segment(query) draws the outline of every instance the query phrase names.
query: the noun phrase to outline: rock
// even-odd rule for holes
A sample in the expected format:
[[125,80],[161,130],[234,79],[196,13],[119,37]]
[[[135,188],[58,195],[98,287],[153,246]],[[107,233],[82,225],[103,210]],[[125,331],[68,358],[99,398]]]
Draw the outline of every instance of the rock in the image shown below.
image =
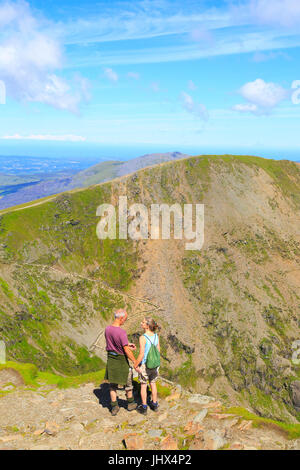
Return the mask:
[[209,416],[214,419],[219,420],[231,419],[231,418],[235,417],[235,415],[229,414],[215,413],[211,413]]
[[213,397],[197,394],[193,394],[188,400],[189,403],[196,403],[202,405],[204,405],[211,402],[215,402],[215,400]]
[[191,421],[189,422],[188,422],[184,428],[184,432],[188,435],[193,435],[197,434],[205,429],[199,424],[201,423]]
[[161,445],[161,450],[178,450],[178,446],[177,441],[170,435],[168,435],[162,440]]
[[244,445],[239,442],[235,442],[231,444],[228,449],[231,450],[242,450],[244,449]]
[[0,438],[0,442],[4,443],[13,441],[22,439],[24,437],[20,434],[17,434],[13,435],[9,435],[1,437]]
[[30,450],[51,450],[53,449],[49,446],[41,444],[42,445],[38,445],[30,447]]
[[76,432],[82,432],[84,430],[84,426],[80,423],[75,423],[71,425],[69,429],[73,432],[75,433]]
[[44,430],[35,430],[33,433],[34,436],[39,436],[43,434],[44,432]]
[[161,435],[163,431],[159,429],[152,429],[148,431],[148,435],[153,438],[157,438],[158,436],[158,439]]
[[51,405],[52,407],[56,408],[60,406],[60,403],[58,402],[52,402]]
[[[137,413],[132,416],[131,417],[132,412],[131,411],[130,418],[130,425],[134,426],[145,420],[145,416],[139,413]],[[110,424],[109,423],[109,422],[106,418],[105,420],[105,424],[108,428],[109,424],[111,427],[113,425],[110,420]],[[102,420],[101,423],[102,425]]]
[[227,429],[229,429],[233,427],[238,424],[239,420],[240,419],[237,418],[233,419],[229,424],[228,422]]
[[205,408],[199,412],[193,419],[193,422],[196,423],[202,423],[204,419],[207,416],[208,410]]
[[252,427],[252,423],[254,422],[251,421],[243,420],[240,424],[237,429],[241,431],[244,431],[248,430]]
[[15,370],[11,368],[5,368],[0,371],[0,388],[5,385],[10,384],[17,386],[22,386],[24,385],[24,381],[20,373]]
[[181,395],[181,392],[177,391],[173,393],[167,397],[166,396],[166,401],[169,401],[167,402],[180,399]]
[[54,422],[47,422],[44,431],[44,433],[51,436],[55,436],[57,434],[59,430],[59,426]]
[[291,390],[292,398],[292,402],[297,412],[300,412],[300,381],[293,381],[290,386]]
[[144,442],[143,437],[135,433],[131,433],[124,436],[123,442],[127,450],[143,450],[144,448]]
[[204,440],[204,444],[203,449],[206,450],[217,450],[222,448],[227,442],[217,431],[209,430],[210,431],[206,431],[203,435]]
[[204,406],[208,409],[212,409],[216,412],[221,412],[222,408],[222,406],[221,402],[217,401],[213,401],[215,402],[210,402],[203,405]]
[[189,450],[203,450],[204,442],[203,438],[201,437],[196,437],[191,443],[189,447]]
[[7,386],[2,388],[3,391],[9,391],[14,390],[15,387],[13,385],[9,385]]
[[159,423],[165,420],[166,418],[167,420],[168,414],[169,413],[165,412],[164,413],[158,416],[158,421]]

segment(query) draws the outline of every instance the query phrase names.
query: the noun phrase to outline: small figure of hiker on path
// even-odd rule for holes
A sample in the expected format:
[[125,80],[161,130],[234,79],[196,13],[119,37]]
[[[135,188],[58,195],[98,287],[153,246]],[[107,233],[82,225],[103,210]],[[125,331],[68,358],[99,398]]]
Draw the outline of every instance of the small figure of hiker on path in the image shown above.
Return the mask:
[[119,412],[119,408],[117,398],[117,393],[118,385],[123,385],[125,388],[127,399],[127,408],[129,412],[137,408],[137,404],[134,400],[133,393],[133,369],[130,367],[129,362],[135,363],[135,358],[132,351],[136,350],[136,346],[132,343],[128,343],[128,338],[125,330],[121,328],[127,319],[128,315],[125,309],[120,309],[115,312],[113,324],[105,328],[105,333],[107,356],[107,363],[106,367],[105,378],[110,384],[111,413],[114,417]]
[[152,394],[152,399],[149,404],[150,408],[154,411],[158,411],[157,390],[156,382],[159,374],[160,358],[160,346],[158,334],[155,332],[160,330],[160,328],[154,319],[147,317],[141,322],[141,326],[145,333],[139,337],[140,352],[134,363],[134,368],[139,374],[139,379],[141,386],[141,396],[142,404],[138,406],[137,411],[145,415],[147,414],[147,386],[149,381]]

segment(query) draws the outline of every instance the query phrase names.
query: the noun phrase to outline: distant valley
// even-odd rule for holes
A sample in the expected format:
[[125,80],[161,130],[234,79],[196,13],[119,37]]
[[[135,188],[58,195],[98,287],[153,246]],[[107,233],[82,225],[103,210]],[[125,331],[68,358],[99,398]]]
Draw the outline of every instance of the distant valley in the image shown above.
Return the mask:
[[[4,209],[56,194],[77,188],[86,187],[129,174],[143,168],[157,164],[188,157],[188,155],[177,152],[171,152],[167,153],[162,153],[150,154],[135,158],[128,161],[104,161],[96,164],[86,169],[78,171],[79,162],[75,161],[63,162],[54,161],[55,165],[35,159],[29,159],[26,165],[22,166],[12,158],[12,162],[8,165],[4,166],[2,161],[1,168],[8,169],[9,173],[0,173],[0,209]],[[1,161],[4,157],[0,157],[0,165]],[[7,156],[7,160],[11,158]]]

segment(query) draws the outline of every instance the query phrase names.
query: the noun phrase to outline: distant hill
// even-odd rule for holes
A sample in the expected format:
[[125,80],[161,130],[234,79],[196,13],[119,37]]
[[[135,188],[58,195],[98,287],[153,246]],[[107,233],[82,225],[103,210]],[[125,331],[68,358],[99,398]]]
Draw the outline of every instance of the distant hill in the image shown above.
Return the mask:
[[0,209],[3,209],[59,193],[78,188],[85,187],[101,183],[136,171],[143,168],[164,162],[176,160],[188,157],[188,155],[177,152],[170,152],[164,153],[148,154],[125,162],[119,161],[107,161],[101,162],[85,170],[80,171],[74,175],[69,175],[46,177],[37,179],[31,178],[31,185],[28,177],[24,178],[18,177],[21,183],[27,183],[13,188],[7,187],[17,183],[11,183],[12,179],[15,182],[16,176],[0,174],[0,196],[2,195],[0,202]]

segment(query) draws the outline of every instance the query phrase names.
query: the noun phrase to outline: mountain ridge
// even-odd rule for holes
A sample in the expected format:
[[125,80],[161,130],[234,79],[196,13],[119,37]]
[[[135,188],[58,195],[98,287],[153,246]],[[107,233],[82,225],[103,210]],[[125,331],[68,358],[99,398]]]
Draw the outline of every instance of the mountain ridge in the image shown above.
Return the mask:
[[[45,369],[51,368],[69,374],[75,370],[85,372],[101,366],[105,357],[99,351],[98,358],[87,353],[100,331],[108,321],[114,307],[127,305],[129,312],[128,328],[133,340],[137,337],[141,315],[152,308],[154,317],[162,323],[162,374],[167,378],[178,381],[198,392],[221,397],[229,404],[246,406],[263,416],[295,422],[297,415],[297,384],[299,380],[299,368],[291,363],[292,345],[299,330],[297,319],[299,279],[299,236],[298,232],[300,168],[289,161],[270,161],[258,157],[196,156],[165,164],[157,165],[109,182],[59,195],[41,205],[1,215],[0,236],[1,275],[0,330],[5,335],[10,359],[32,362]],[[95,233],[97,221],[96,207],[103,202],[116,204],[118,195],[127,194],[129,202],[158,203],[205,203],[206,243],[200,252],[185,252],[183,240],[146,240],[139,242],[116,240],[98,240]],[[160,308],[146,307],[140,299],[146,299]],[[71,273],[103,282],[72,278]],[[51,272],[50,267],[56,267],[60,273]],[[47,265],[48,269],[40,269],[38,264]]]

